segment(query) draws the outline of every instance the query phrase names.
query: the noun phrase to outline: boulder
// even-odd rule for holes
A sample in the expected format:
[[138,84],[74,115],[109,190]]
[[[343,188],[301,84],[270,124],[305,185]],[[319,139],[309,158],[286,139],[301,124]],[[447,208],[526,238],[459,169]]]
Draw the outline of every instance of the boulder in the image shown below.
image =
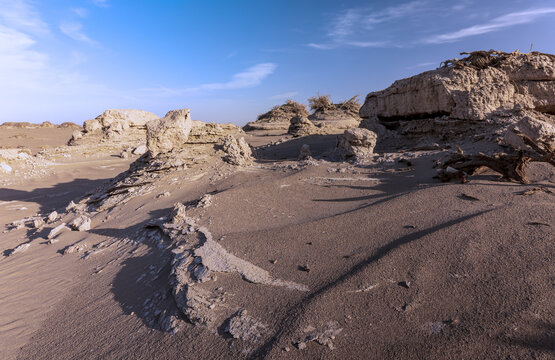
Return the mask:
[[241,166],[246,164],[252,161],[252,151],[248,143],[242,137],[238,140],[232,136],[228,134],[223,140],[222,145],[223,150],[227,154],[223,160],[233,165]]
[[340,151],[344,157],[349,158],[353,157],[358,158],[362,158],[372,154],[377,141],[377,134],[365,128],[352,128],[345,131],[338,145]]
[[295,137],[306,136],[313,134],[318,133],[318,128],[305,116],[296,116],[291,119],[289,128],[287,133]]
[[132,154],[137,155],[142,155],[146,153],[147,151],[148,150],[146,145],[143,144],[138,146],[132,150]]
[[299,160],[307,160],[311,158],[312,156],[310,148],[311,147],[307,144],[303,144],[301,147],[300,153],[298,159]]
[[186,142],[193,125],[190,116],[190,109],[182,109],[169,111],[164,118],[154,120],[147,122],[147,147],[152,157],[162,153],[167,153],[173,150],[177,150],[182,148]]
[[88,217],[84,215],[80,215],[73,219],[69,224],[73,230],[78,231],[86,231],[90,230],[91,226],[91,219]]
[[92,120],[88,120],[84,121],[83,126],[85,133],[90,133],[98,131],[100,131],[102,128],[101,122],[97,119],[90,119]]
[[47,218],[49,223],[56,221],[58,217],[58,213],[56,211],[52,211],[48,216]]
[[553,149],[555,149],[555,118],[536,112],[524,112],[517,122],[506,130],[502,140],[505,144],[517,149],[527,149],[527,145],[525,145],[521,137],[520,138],[514,131],[526,135],[536,142],[546,144]]
[[57,235],[63,231],[65,230],[69,230],[69,229],[66,225],[66,223],[63,223],[54,228],[50,231],[47,237],[48,239],[52,239]]

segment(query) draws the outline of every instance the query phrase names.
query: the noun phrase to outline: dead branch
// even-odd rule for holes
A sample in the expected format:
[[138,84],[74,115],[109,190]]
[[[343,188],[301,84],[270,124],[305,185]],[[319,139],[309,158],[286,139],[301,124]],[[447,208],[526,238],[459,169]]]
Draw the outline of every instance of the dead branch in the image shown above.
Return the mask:
[[450,159],[443,164],[439,177],[443,181],[448,181],[452,179],[458,179],[465,183],[466,179],[465,174],[472,175],[476,173],[485,167],[499,173],[507,180],[515,180],[526,185],[529,182],[526,176],[526,165],[531,162],[545,162],[555,166],[555,152],[549,144],[541,142],[539,143],[526,135],[515,131],[532,150],[532,152],[520,150],[512,154],[498,153],[491,156],[482,153],[474,154],[466,154],[459,152],[452,155]]

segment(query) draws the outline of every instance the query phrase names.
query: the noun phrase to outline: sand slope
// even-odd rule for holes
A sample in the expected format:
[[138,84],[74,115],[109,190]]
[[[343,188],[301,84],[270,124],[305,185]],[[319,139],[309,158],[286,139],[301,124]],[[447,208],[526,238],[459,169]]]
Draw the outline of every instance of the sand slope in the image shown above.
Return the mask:
[[[315,157],[336,145],[335,136],[317,136],[259,148],[257,163],[240,169],[211,160],[160,176],[151,191],[110,210],[92,215],[92,229],[86,232],[66,231],[57,237],[58,243],[46,244],[46,233],[56,224],[48,224],[40,234],[26,228],[1,234],[2,250],[11,250],[21,243],[31,240],[29,250],[0,259],[0,345],[2,358],[37,359],[133,359],[222,358],[343,358],[364,359],[527,358],[550,359],[554,354],[555,320],[553,297],[554,249],[553,241],[555,174],[546,164],[530,165],[530,185],[502,182],[494,172],[476,176],[467,184],[441,183],[431,177],[436,173],[432,166],[440,151],[417,152],[410,167],[395,160],[408,154],[391,153],[378,156],[369,166],[324,160],[302,163],[295,161],[302,143],[309,142]],[[224,323],[213,329],[184,322],[180,331],[172,335],[151,322],[153,308],[175,308],[170,291],[171,254],[148,240],[147,223],[169,215],[175,202],[193,204],[205,194],[211,194],[212,205],[206,208],[190,206],[186,214],[204,227],[226,251],[269,272],[272,276],[308,286],[308,292],[248,282],[236,273],[217,273],[217,278],[202,284],[204,289],[223,292],[225,299],[215,310],[230,313],[242,309],[266,327],[258,343],[232,338]],[[75,156],[48,178],[28,181],[0,190],[0,218],[3,224],[40,212],[64,208],[121,171],[132,161],[109,156],[88,161]],[[246,138],[253,145],[269,144],[279,138],[250,136]],[[82,251],[60,254],[71,245],[81,245]],[[540,187],[544,189],[527,196],[522,191]]]

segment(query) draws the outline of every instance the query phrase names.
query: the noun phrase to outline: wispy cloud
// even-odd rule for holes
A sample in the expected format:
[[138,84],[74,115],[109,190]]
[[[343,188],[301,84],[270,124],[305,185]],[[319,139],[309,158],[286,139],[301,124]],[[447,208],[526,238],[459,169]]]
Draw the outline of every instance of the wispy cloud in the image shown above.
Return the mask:
[[439,64],[436,62],[423,62],[425,63],[414,64],[416,65],[407,66],[406,69],[413,69],[425,67],[431,67],[436,66]]
[[310,43],[306,46],[318,49],[325,50],[333,49],[339,46],[339,44],[324,44]]
[[275,71],[277,65],[273,63],[262,63],[251,67],[240,73],[233,75],[231,80],[226,82],[212,83],[203,84],[193,87],[178,89],[174,89],[165,87],[149,88],[140,89],[141,91],[151,93],[160,96],[173,96],[193,93],[201,91],[222,90],[229,90],[249,88],[259,85],[261,82]]
[[510,27],[522,24],[530,23],[543,16],[555,13],[555,8],[540,8],[536,9],[531,9],[519,12],[514,12],[495,18],[490,21],[485,23],[464,28],[458,31],[432,36],[424,40],[425,43],[435,44],[451,42],[457,41],[464,38],[488,33],[501,30]]
[[270,97],[270,99],[275,100],[282,100],[289,99],[299,94],[297,93],[299,92],[286,92],[288,93],[278,94]]
[[331,29],[326,33],[328,40],[320,43],[313,42],[306,45],[310,47],[322,50],[328,50],[343,47],[357,47],[361,48],[376,47],[385,47],[392,46],[391,42],[380,40],[368,40],[368,38],[376,35],[371,32],[379,24],[401,19],[413,15],[419,11],[423,11],[428,2],[419,0],[393,6],[387,7],[381,10],[354,8],[345,11],[332,21]]
[[45,67],[47,56],[44,54],[33,50],[32,46],[36,43],[31,37],[17,30],[0,25],[0,78],[2,78],[3,87],[11,88],[15,87],[28,89],[36,87],[36,83],[34,80],[36,74],[41,72]]
[[48,33],[49,29],[46,23],[42,21],[38,13],[29,1],[25,0],[0,0],[0,23],[7,27],[36,34],[43,34]]
[[92,39],[85,34],[82,30],[83,25],[79,22],[71,21],[61,22],[59,26],[60,31],[69,37],[75,40],[82,42],[87,43],[94,46],[98,45],[98,42]]
[[84,8],[75,8],[71,10],[78,16],[82,18],[84,18],[88,16],[88,10]]
[[199,89],[204,90],[213,90],[236,89],[247,88],[257,86],[268,76],[273,73],[277,66],[273,63],[262,63],[252,67],[243,72],[233,75],[232,80],[227,82],[220,83],[204,84],[199,86]]
[[92,0],[92,3],[97,6],[100,7],[108,7],[110,5],[108,0]]
[[391,6],[383,10],[371,13],[363,17],[362,23],[365,27],[369,29],[374,28],[378,24],[386,22],[403,18],[409,15],[412,15],[416,12],[422,10],[427,3],[427,1],[413,1],[408,3],[402,4],[395,6]]
[[353,33],[353,29],[356,24],[360,21],[361,17],[360,11],[356,9],[348,9],[335,20],[332,27],[328,33],[329,37],[336,40],[340,40],[345,38]]

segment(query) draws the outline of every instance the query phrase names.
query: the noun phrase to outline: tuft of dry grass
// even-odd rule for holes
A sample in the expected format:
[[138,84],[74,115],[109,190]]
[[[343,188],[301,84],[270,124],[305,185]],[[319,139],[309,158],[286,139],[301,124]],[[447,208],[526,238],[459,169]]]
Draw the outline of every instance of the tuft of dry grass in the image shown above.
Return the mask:
[[339,110],[355,115],[358,115],[361,105],[358,99],[358,95],[356,95],[350,99],[336,104],[332,103],[330,99],[330,94],[324,95],[319,95],[309,98],[308,101],[311,110],[316,112],[320,111]]
[[329,93],[325,95],[319,95],[312,97],[308,99],[308,103],[311,110],[315,111],[319,111],[334,110],[335,108],[333,103],[331,102]]
[[292,100],[287,100],[284,104],[275,106],[269,111],[265,113],[258,116],[257,120],[270,120],[283,121],[281,120],[289,121],[289,119],[295,116],[308,116],[309,114],[305,106]]

